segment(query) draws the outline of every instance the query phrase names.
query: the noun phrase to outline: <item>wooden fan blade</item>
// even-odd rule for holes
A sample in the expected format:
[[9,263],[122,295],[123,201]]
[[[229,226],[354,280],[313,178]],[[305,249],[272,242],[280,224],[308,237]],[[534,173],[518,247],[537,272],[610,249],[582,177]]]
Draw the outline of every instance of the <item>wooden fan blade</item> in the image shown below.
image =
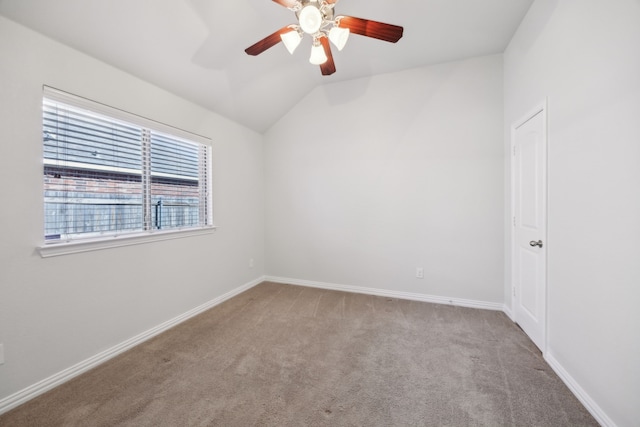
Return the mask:
[[319,40],[323,47],[325,53],[328,58],[326,62],[320,65],[322,75],[330,75],[336,72],[336,69],[329,42],[328,37],[320,37]]
[[337,3],[338,0],[327,0],[325,1],[329,4],[333,4]]
[[348,28],[351,32],[356,34],[374,38],[393,43],[397,42],[403,36],[403,27],[384,23],[365,19],[347,16],[337,17],[337,21],[339,18],[339,27],[344,28]]
[[294,30],[288,26],[280,29],[249,47],[244,51],[248,54],[254,56],[258,55],[282,41],[280,35],[287,33]]
[[299,0],[272,0],[275,2],[285,7],[290,8],[294,7],[298,1]]

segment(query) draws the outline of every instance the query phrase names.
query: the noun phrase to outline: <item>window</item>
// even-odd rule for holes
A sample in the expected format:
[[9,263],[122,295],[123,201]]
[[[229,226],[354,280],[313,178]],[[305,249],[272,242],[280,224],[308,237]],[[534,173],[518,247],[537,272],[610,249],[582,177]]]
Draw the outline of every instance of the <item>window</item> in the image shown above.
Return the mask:
[[115,109],[45,87],[43,101],[44,189],[44,236],[46,244],[92,241],[139,235],[155,235],[175,231],[212,228],[211,175],[211,149],[206,139]]

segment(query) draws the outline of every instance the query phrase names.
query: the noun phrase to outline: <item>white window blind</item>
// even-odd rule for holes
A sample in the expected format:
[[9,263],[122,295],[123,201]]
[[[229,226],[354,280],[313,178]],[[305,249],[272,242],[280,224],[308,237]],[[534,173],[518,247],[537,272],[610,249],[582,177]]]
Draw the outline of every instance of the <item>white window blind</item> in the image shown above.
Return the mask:
[[204,138],[69,94],[45,87],[43,101],[43,116],[45,239],[47,244],[75,241],[83,239],[106,239],[138,233],[159,233],[176,230],[212,227],[211,184],[211,149]]

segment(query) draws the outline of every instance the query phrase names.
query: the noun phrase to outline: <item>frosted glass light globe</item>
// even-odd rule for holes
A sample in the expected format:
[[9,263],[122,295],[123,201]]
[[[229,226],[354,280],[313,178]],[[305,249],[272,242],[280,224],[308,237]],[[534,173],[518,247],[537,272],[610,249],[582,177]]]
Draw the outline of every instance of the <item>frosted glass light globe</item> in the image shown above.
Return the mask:
[[311,55],[309,61],[311,64],[318,65],[324,64],[328,59],[326,54],[322,45],[314,43],[311,50]]
[[341,28],[334,26],[329,32],[329,38],[332,43],[341,51],[345,46],[349,36],[350,30],[345,28]]
[[300,11],[298,17],[300,26],[305,33],[313,35],[317,33],[322,25],[323,19],[322,13],[320,11],[316,6],[312,5],[307,5]]
[[295,30],[293,30],[280,36],[285,46],[291,55],[292,55],[300,43],[302,39],[301,35]]

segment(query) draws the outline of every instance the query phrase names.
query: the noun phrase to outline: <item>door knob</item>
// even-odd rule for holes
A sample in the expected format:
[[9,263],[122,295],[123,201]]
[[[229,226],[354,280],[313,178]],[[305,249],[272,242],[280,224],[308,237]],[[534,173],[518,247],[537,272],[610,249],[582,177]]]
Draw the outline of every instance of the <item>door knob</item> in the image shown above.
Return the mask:
[[536,241],[530,241],[529,245],[533,247],[537,246],[541,248],[543,247],[543,242],[540,240]]

